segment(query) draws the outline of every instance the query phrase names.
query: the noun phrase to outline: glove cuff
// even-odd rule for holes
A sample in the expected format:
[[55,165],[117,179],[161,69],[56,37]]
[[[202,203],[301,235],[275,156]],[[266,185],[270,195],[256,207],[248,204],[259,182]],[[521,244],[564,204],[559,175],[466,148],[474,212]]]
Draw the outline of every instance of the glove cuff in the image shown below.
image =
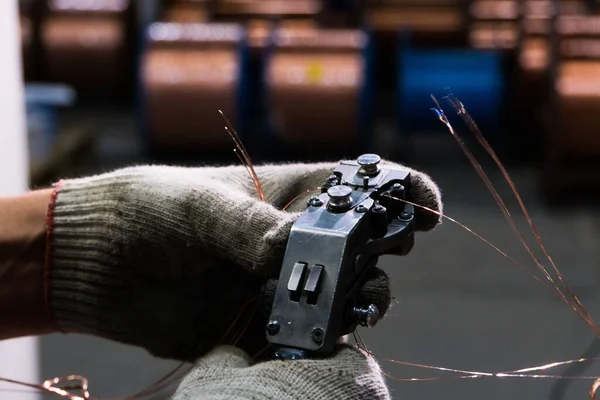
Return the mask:
[[123,228],[117,214],[126,210],[116,208],[120,187],[131,183],[134,177],[128,180],[126,175],[119,174],[118,178],[112,175],[60,182],[55,186],[55,193],[49,208],[49,216],[48,245],[46,257],[46,296],[48,307],[55,323],[60,331],[69,332],[87,333],[110,338],[122,342],[131,342],[138,339],[132,337],[133,333],[123,329],[127,324],[120,323],[121,316],[118,311],[123,302],[132,297],[132,272],[120,267],[123,263],[119,245],[115,238]]

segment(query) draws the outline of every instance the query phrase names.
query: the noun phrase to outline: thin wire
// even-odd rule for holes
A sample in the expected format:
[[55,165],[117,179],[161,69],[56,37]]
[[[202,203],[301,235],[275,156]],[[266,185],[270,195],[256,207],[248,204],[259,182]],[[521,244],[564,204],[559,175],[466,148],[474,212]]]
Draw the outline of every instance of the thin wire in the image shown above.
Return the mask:
[[547,282],[542,280],[532,272],[517,261],[512,257],[485,238],[464,224],[441,212],[422,205],[389,195],[384,195],[387,197],[419,208],[437,215],[457,225],[478,239],[509,260],[511,263],[527,272],[533,279],[550,289],[551,289]]
[[227,125],[225,129],[227,132],[229,134],[239,150],[244,160],[243,164],[249,168],[251,177],[254,183],[257,190],[257,193],[261,201],[265,202],[265,197],[263,189],[257,174],[255,170],[249,154],[244,145],[243,142],[230,122],[225,115],[222,110],[218,110],[221,115],[225,121]]
[[[537,229],[523,202],[521,197],[513,181],[497,155],[482,134],[479,128],[462,103],[451,92],[445,97],[447,100],[467,125],[479,143],[493,160],[501,171],[503,176],[510,187],[526,219],[537,242],[557,275],[557,277],[582,313],[582,317],[593,330],[596,335],[600,335],[600,330],[589,313],[569,286],[564,280],[562,275],[545,246]],[[523,244],[528,248],[524,238],[521,232]]]
[[591,321],[586,318],[587,311],[585,314],[577,304],[573,304],[561,289],[535,255],[527,243],[522,232],[517,226],[513,218],[506,205],[495,189],[489,178],[468,148],[460,136],[456,133],[445,114],[439,103],[432,94],[431,97],[438,108],[431,109],[437,114],[439,119],[447,128],[456,140],[462,150],[486,185],[502,211],[514,232],[520,237],[522,243],[529,254],[543,273],[548,281],[552,284],[553,289],[574,312],[578,315],[589,325]]

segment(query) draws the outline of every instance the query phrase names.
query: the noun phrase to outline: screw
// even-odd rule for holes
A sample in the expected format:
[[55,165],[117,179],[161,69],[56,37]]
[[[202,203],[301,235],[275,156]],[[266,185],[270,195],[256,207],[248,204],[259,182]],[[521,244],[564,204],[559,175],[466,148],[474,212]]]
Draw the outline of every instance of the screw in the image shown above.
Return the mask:
[[335,185],[338,181],[338,177],[335,175],[330,175],[326,180],[327,183],[333,185]]
[[375,305],[371,304],[367,309],[359,308],[354,307],[353,313],[359,325],[371,328],[377,323],[380,317],[379,310]]
[[393,184],[391,189],[392,189],[393,192],[400,192],[405,190],[403,189],[405,189],[403,185],[399,183],[395,183],[397,184]]
[[356,207],[355,211],[359,213],[364,213],[368,211],[368,208],[365,206],[361,204]]
[[323,205],[323,203],[322,201],[319,197],[315,196],[314,196],[309,199],[308,204],[310,206],[319,207]]
[[372,212],[376,213],[377,214],[382,214],[386,212],[387,210],[385,207],[379,204],[372,208]]
[[266,329],[269,335],[275,335],[279,332],[280,328],[280,324],[279,323],[277,320],[270,320],[267,325]]
[[400,219],[405,220],[410,220],[412,218],[412,214],[406,211],[403,211],[400,215]]
[[319,327],[315,327],[312,331],[311,334],[312,340],[316,343],[320,343],[323,341],[324,335],[324,331],[323,329]]

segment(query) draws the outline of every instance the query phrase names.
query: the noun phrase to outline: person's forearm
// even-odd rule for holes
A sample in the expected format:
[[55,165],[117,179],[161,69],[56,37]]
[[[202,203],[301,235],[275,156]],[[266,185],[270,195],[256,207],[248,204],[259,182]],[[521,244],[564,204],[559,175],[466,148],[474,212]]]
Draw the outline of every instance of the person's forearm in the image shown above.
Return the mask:
[[47,333],[52,331],[49,314],[46,308],[44,290],[44,271],[46,232],[46,219],[48,207],[52,193],[52,189],[36,191],[17,196],[0,198],[0,339],[5,339]]

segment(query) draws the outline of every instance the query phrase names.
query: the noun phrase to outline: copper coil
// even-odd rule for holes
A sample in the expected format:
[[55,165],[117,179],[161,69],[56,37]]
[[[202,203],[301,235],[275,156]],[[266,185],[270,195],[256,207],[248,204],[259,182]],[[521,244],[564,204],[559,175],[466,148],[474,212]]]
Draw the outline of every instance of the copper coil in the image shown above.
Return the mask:
[[221,109],[238,130],[241,116],[238,104],[240,81],[245,72],[240,62],[240,43],[243,38],[243,32],[240,26],[232,24],[190,24],[158,23],[151,26],[149,30],[150,47],[143,61],[142,77],[145,93],[147,128],[150,140],[154,145],[163,148],[185,150],[207,150],[232,148],[232,142],[224,130],[225,123],[217,111]]
[[122,81],[124,50],[125,52],[125,26],[121,20],[105,16],[89,17],[57,16],[49,17],[42,25],[42,38],[45,54],[46,75],[48,79],[72,84],[78,87],[98,87],[118,85]]
[[530,37],[523,39],[519,56],[519,63],[522,69],[528,73],[533,74],[540,74],[546,71],[550,62],[550,44],[548,39],[543,37]]
[[476,22],[471,25],[469,33],[469,42],[472,47],[482,49],[513,49],[517,47],[519,42],[519,28],[517,22],[496,22],[486,21],[484,22]]
[[367,38],[362,32],[353,30],[322,31],[315,29],[280,29],[275,34],[274,41],[277,47],[267,65],[266,77],[267,95],[271,122],[278,138],[284,143],[295,148],[324,149],[352,148],[358,144],[360,131],[361,96],[365,81],[366,59],[362,56]]
[[558,148],[563,155],[570,157],[600,157],[600,135],[597,128],[600,124],[600,61],[565,61],[558,67],[558,74],[555,87],[557,95],[557,130],[553,147]]
[[129,0],[52,0],[49,4],[50,13],[42,22],[40,35],[44,53],[45,79],[71,84],[80,89],[92,89],[119,88],[127,81],[129,72],[128,29],[128,14],[131,4]]
[[269,45],[271,36],[274,26],[273,22],[265,19],[253,19],[248,22],[247,26],[248,34],[248,38],[250,47],[255,50],[260,50],[265,48]]
[[225,17],[242,17],[246,18],[267,17],[301,17],[316,16],[321,10],[321,4],[319,0],[296,0],[292,1],[288,0],[220,0],[217,5],[215,12],[218,16]]
[[90,12],[94,13],[117,14],[125,12],[130,6],[131,0],[49,0],[49,10],[54,12],[67,13],[88,13]]
[[205,7],[201,6],[186,4],[177,4],[170,7],[166,10],[162,19],[163,22],[194,23],[192,22],[208,22],[210,18],[210,15],[208,11]]
[[461,10],[455,7],[442,6],[438,7],[412,6],[387,6],[389,7],[372,8],[366,11],[366,20],[376,31],[383,32],[395,32],[399,29],[408,29],[418,33],[454,33],[462,30],[465,22]]
[[469,12],[472,18],[476,20],[515,20],[519,18],[520,14],[520,5],[518,1],[514,0],[478,0],[471,3],[469,7]]
[[246,24],[248,35],[249,45],[253,50],[258,51],[265,49],[266,47],[270,45],[273,32],[276,26],[285,29],[317,28],[317,22],[313,19],[284,19],[276,24],[274,21],[266,19],[252,19]]

